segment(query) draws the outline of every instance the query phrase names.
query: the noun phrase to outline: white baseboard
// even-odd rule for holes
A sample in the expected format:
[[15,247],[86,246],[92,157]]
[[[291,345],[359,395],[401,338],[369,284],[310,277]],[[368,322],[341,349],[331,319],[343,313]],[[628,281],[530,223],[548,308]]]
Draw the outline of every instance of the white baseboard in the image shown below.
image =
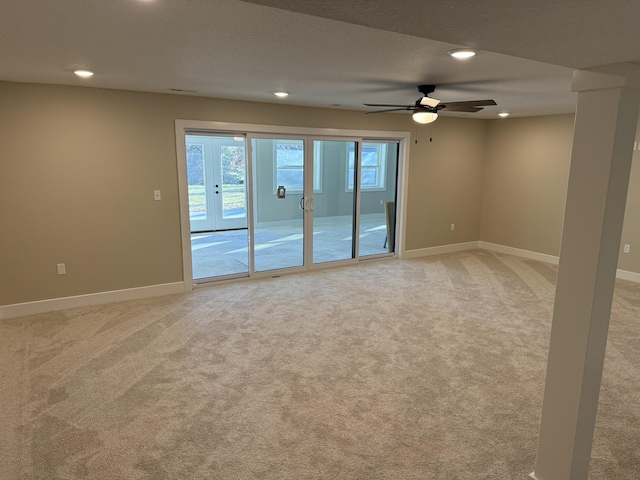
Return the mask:
[[638,273],[617,269],[616,278],[626,280],[633,282],[640,283],[640,273]]
[[441,254],[474,249],[479,248],[479,242],[473,241],[474,242],[469,242],[454,244],[410,250],[406,250],[402,253],[401,257],[406,259]]
[[[78,307],[97,305],[107,303],[145,298],[185,292],[185,282],[175,282],[171,283],[156,285],[67,297],[0,306],[0,320],[37,314]],[[558,257],[482,241],[469,242],[403,251],[402,258],[407,259],[455,252],[480,248],[497,252],[536,260],[557,265]],[[618,269],[616,277],[625,280],[640,283],[640,273],[631,272]]]
[[[487,242],[479,241],[479,248],[497,252],[527,258],[553,264],[558,266],[559,261],[559,257],[549,255],[515,248]],[[617,269],[616,278],[630,281],[640,283],[640,273],[638,273]]]
[[536,252],[516,248],[488,242],[480,241],[479,244],[479,248],[488,250],[500,253],[512,255],[535,260],[556,265],[559,263],[559,257]]
[[30,302],[0,306],[0,319],[5,319],[25,316],[72,308],[97,305],[107,303],[138,299],[144,298],[185,292],[185,285],[183,281],[171,283],[134,288],[89,294]]

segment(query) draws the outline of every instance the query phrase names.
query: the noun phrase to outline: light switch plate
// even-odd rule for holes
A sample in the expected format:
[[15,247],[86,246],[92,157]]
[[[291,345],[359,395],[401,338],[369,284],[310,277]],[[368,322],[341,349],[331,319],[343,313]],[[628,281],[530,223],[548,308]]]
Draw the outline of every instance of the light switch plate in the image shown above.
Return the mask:
[[154,190],[154,200],[158,201],[161,200],[161,191],[159,190]]

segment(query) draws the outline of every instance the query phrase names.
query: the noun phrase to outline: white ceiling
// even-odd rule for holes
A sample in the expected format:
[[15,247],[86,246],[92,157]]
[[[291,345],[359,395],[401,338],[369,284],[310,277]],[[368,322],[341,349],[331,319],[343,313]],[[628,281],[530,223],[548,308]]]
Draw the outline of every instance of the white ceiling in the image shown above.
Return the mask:
[[[574,112],[575,96],[569,92],[572,69],[625,61],[640,62],[640,31],[633,22],[640,17],[639,1],[551,0],[483,0],[434,1],[430,0],[264,0],[246,1],[224,0],[1,0],[0,5],[0,80],[89,86],[166,93],[173,88],[198,91],[194,95],[243,100],[365,110],[361,103],[413,103],[419,96],[416,85],[426,83],[439,85],[433,96],[447,102],[493,98],[498,104],[471,116],[493,119],[501,110],[520,116]],[[445,53],[461,45],[480,49],[479,55],[467,61],[457,61]],[[71,73],[79,67],[96,71],[95,77],[83,81]],[[278,90],[290,91],[288,99],[278,101],[271,92]]]

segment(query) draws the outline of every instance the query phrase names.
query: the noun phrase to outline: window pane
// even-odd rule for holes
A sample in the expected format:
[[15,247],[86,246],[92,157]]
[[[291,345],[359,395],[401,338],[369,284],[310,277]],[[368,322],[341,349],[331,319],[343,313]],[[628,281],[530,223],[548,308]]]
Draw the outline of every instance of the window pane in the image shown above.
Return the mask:
[[187,168],[188,180],[188,185],[204,185],[204,145],[198,144],[195,145],[186,145]]
[[220,146],[220,155],[223,181],[222,190],[222,208],[223,218],[243,218],[246,214],[245,201],[246,197],[245,182],[245,148],[242,146]]
[[245,151],[244,147],[236,146],[220,146],[220,152],[223,180],[223,184],[237,185],[244,184],[245,168]]
[[206,195],[204,179],[204,144],[186,144],[186,151],[187,167],[189,202],[189,211],[191,220],[201,220],[207,217],[206,206]]
[[362,154],[362,165],[365,166],[374,166],[372,167],[378,166],[378,149],[375,147],[368,147],[364,146]]
[[377,187],[377,169],[369,168],[362,168],[362,177],[361,181],[362,183],[362,187]]
[[277,174],[277,184],[285,186],[288,189],[297,189],[302,190],[304,186],[303,169],[288,168],[290,169],[278,169]]
[[298,144],[282,143],[278,143],[276,149],[277,167],[302,167],[304,163],[304,147],[302,143]]

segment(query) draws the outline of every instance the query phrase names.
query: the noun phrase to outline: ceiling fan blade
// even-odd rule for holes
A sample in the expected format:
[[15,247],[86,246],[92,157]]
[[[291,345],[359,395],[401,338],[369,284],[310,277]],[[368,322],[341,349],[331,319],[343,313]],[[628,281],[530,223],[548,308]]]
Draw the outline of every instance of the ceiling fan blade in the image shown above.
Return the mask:
[[485,106],[490,106],[497,105],[495,101],[490,99],[486,100],[479,100],[467,101],[442,103],[437,108],[443,108],[447,111],[454,112],[468,112],[472,113],[480,111]]
[[482,107],[459,105],[441,104],[438,106],[438,110],[443,109],[448,112],[465,112],[474,113],[479,111],[483,109]]
[[474,100],[470,101],[452,102],[443,102],[448,108],[452,106],[471,106],[476,107],[493,106],[497,105],[495,101],[490,99],[486,100]]
[[413,108],[413,104],[412,106],[403,105],[391,104],[363,104],[364,106],[377,107],[398,107],[409,108]]
[[403,111],[413,110],[414,107],[404,107],[402,108],[394,108],[390,109],[380,110],[365,112],[365,114],[373,114],[386,112]]

